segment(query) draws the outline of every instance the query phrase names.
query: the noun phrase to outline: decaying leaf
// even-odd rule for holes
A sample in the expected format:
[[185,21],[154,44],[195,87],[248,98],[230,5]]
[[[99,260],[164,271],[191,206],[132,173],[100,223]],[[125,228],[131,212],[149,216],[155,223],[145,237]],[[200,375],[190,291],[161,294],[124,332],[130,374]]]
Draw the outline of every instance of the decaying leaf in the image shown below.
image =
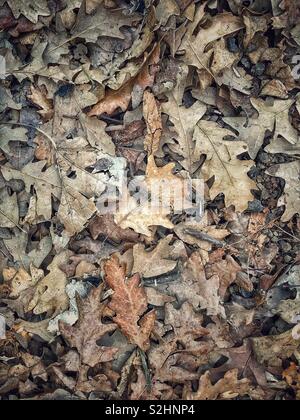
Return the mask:
[[144,118],[146,122],[147,126],[147,134],[145,140],[145,149],[148,153],[148,155],[155,155],[159,148],[161,138],[162,130],[162,124],[160,112],[155,98],[153,94],[147,91],[144,94],[144,99],[143,108]]
[[32,0],[0,0],[0,400],[185,400],[292,400],[300,398],[299,376],[300,334],[300,188],[300,100],[299,93],[300,0],[203,1],[195,0]]
[[130,342],[137,345],[143,350],[147,350],[150,346],[149,337],[154,325],[156,315],[154,311],[149,312],[145,314],[147,307],[147,298],[144,290],[140,285],[140,279],[138,274],[127,280],[125,270],[120,264],[116,257],[113,257],[106,262],[104,268],[106,276],[106,281],[110,288],[114,291],[111,302],[109,304],[110,308],[116,313],[114,320],[121,330],[128,338]]
[[105,306],[101,301],[102,287],[98,287],[93,289],[86,299],[78,298],[79,319],[75,326],[71,326],[60,322],[60,332],[71,347],[76,347],[81,357],[82,363],[87,365],[93,367],[97,364],[113,360],[114,356],[118,350],[111,347],[98,346],[96,342],[106,334],[115,330],[116,326],[112,323],[106,324],[102,323],[102,318],[104,314]]

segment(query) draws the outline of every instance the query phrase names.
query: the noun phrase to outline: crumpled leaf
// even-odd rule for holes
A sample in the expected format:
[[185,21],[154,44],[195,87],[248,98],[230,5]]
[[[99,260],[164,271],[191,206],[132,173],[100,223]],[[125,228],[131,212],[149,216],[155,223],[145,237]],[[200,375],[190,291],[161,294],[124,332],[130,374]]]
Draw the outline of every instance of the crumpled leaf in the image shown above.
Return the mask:
[[76,282],[74,279],[72,282],[67,285],[65,289],[69,299],[69,307],[67,311],[63,312],[55,317],[56,318],[51,319],[49,323],[48,330],[50,333],[55,333],[59,332],[59,322],[61,321],[69,325],[74,325],[78,321],[79,313],[77,305],[76,296],[78,295],[82,298],[86,298],[88,294],[90,288],[89,283],[80,281]]
[[138,274],[134,275],[131,279],[126,280],[126,273],[124,267],[121,266],[117,257],[113,257],[105,263],[104,268],[106,276],[106,281],[109,287],[113,289],[114,293],[108,306],[117,314],[113,319],[132,344],[135,344],[145,351],[149,348],[150,344],[149,337],[153,328],[156,316],[155,311],[145,313],[147,309],[147,299],[145,291],[140,285],[140,279]]
[[209,330],[201,326],[203,322],[203,316],[195,312],[192,305],[185,301],[180,309],[181,310],[176,310],[170,302],[165,305],[165,324],[172,326],[175,336],[174,340],[179,342],[182,346],[183,345],[186,351],[192,351],[196,354],[201,352],[201,346],[199,338],[204,337],[209,335]]
[[218,315],[225,316],[224,308],[221,305],[219,292],[220,280],[218,276],[214,275],[207,280],[200,252],[195,252],[190,258],[186,265],[185,269],[179,282],[174,282],[167,286],[167,291],[172,294],[175,294],[179,302],[189,301],[195,309],[206,309],[208,315]]
[[137,107],[142,99],[144,90],[148,87],[152,86],[154,82],[156,73],[153,69],[158,64],[160,55],[160,48],[158,45],[145,61],[140,71],[117,90],[109,90],[101,101],[96,104],[88,114],[89,117],[98,116],[104,113],[111,115],[120,107],[122,111],[126,111],[132,99],[133,103],[133,108]]
[[111,323],[106,324],[102,323],[102,319],[105,309],[105,304],[101,303],[102,287],[98,287],[93,289],[86,299],[78,298],[77,302],[79,313],[79,320],[73,327],[62,322],[59,323],[60,332],[69,345],[77,349],[81,357],[81,362],[89,366],[93,367],[99,363],[102,363],[113,360],[115,354],[117,353],[118,349],[112,347],[98,346],[97,341],[101,339],[104,335],[113,331],[116,329],[116,325]]
[[53,107],[53,102],[47,97],[46,92],[43,92],[39,87],[35,87],[33,84],[31,87],[31,93],[28,97],[34,104],[40,108],[38,112],[43,118],[46,122],[52,118],[54,112]]
[[225,259],[220,259],[212,264],[206,267],[206,271],[210,276],[215,275],[219,276],[220,282],[219,294],[222,299],[224,299],[228,288],[232,283],[237,283],[241,287],[245,289],[249,292],[253,291],[253,286],[247,275],[243,276],[242,269],[240,265],[228,254]]
[[231,135],[229,131],[218,126],[216,123],[208,121],[200,121],[195,129],[194,138],[197,142],[196,151],[196,156],[206,155],[206,160],[200,171],[207,182],[213,175],[215,179],[210,191],[211,198],[214,199],[219,193],[224,193],[226,206],[234,205],[237,211],[243,211],[247,209],[249,203],[253,198],[250,190],[256,188],[256,184],[247,175],[254,163],[253,161],[238,160],[237,156],[247,151],[247,147],[243,141],[235,142],[223,140],[224,136]]
[[180,50],[185,51],[185,62],[197,68],[199,72],[200,80],[208,77],[208,83],[204,83],[204,88],[209,86],[214,77],[210,69],[210,61],[213,50],[206,51],[206,47],[211,43],[220,39],[227,35],[231,34],[238,31],[244,27],[244,25],[241,18],[230,13],[224,13],[216,15],[213,19],[207,22],[205,28],[201,27],[195,36],[194,33],[199,24],[205,15],[204,9],[206,5],[206,3],[198,7],[194,20],[194,21],[189,24],[187,31],[181,43]]

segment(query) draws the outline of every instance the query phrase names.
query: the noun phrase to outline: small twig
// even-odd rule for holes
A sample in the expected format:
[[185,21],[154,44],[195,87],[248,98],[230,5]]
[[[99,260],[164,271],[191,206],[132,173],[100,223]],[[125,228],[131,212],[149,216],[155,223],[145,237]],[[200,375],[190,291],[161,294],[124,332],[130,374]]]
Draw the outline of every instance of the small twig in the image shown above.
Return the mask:
[[196,230],[191,228],[184,229],[184,233],[192,236],[198,239],[211,243],[216,246],[221,248],[225,246],[226,245],[224,241],[222,241],[218,240],[203,232],[200,232]]

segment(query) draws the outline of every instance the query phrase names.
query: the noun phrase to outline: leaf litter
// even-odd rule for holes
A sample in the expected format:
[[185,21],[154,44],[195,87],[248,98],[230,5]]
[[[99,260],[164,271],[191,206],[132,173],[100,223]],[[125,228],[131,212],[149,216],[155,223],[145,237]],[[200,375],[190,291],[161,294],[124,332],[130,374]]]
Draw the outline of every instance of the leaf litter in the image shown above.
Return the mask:
[[[266,1],[100,0],[75,0],[63,2],[0,0],[0,60],[5,66],[0,76],[0,315],[7,327],[0,339],[0,399],[33,399],[276,400],[300,400],[300,304],[299,283],[300,251],[300,168],[299,1]],[[203,182],[204,215],[199,221],[191,211],[192,198],[184,190],[186,180]],[[160,181],[164,189],[151,193],[143,204],[122,181],[125,172],[133,186],[138,179],[147,188]],[[175,185],[177,194],[170,194],[168,206],[164,200],[168,183]],[[184,197],[184,206],[177,212],[178,196]],[[99,210],[108,203],[113,206],[104,214]],[[162,208],[149,207],[153,201]],[[114,206],[125,199],[125,206]]]

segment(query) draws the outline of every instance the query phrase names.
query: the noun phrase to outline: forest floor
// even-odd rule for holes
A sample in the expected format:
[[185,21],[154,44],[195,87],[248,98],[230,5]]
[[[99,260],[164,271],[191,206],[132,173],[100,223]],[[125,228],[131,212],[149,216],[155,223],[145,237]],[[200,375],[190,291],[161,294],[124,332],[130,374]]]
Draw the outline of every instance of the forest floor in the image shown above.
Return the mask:
[[31,399],[166,400],[300,400],[300,23],[300,0],[279,0],[41,0],[28,3],[21,0],[0,0],[0,400]]

